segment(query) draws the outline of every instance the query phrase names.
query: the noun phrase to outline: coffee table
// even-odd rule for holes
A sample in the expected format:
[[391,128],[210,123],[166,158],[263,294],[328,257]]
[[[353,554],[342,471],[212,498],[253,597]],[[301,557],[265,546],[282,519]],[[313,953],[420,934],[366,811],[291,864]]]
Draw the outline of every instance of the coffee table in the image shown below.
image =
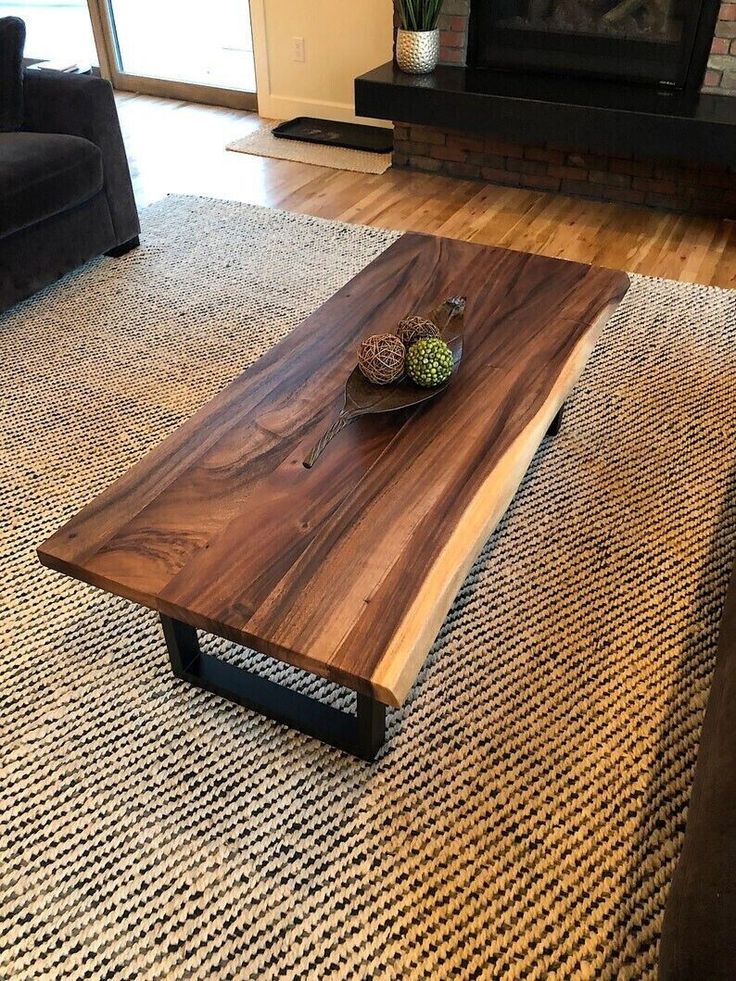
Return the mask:
[[[602,327],[629,287],[627,275],[586,265],[429,236],[406,234],[37,550],[43,564],[159,612],[173,670],[182,679],[240,703],[363,758],[372,760],[384,741],[386,706],[402,705],[464,577],[509,504],[544,436],[558,425],[563,403],[580,375]],[[449,389],[422,409],[361,419],[336,437],[312,469],[303,467],[304,456],[336,416],[359,341],[369,333],[390,330],[406,313],[429,310],[457,293],[466,296],[464,359]],[[347,713],[199,651],[196,627],[324,677],[357,692],[357,714]]]

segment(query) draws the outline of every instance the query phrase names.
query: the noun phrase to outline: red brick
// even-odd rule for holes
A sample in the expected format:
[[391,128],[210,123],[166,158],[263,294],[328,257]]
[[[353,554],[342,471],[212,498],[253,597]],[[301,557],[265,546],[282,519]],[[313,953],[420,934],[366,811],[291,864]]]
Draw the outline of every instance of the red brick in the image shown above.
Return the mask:
[[436,144],[446,144],[446,134],[439,130],[429,127],[414,125],[411,128],[411,138],[416,141],[425,143]]
[[721,188],[728,189],[736,187],[736,176],[726,170],[707,171],[702,171],[693,183],[697,186],[697,183],[707,187]]
[[716,187],[700,185],[694,185],[687,188],[690,196],[699,201],[719,201],[723,199],[723,189]]
[[394,140],[407,140],[409,137],[409,126],[407,125],[395,123],[393,130],[394,136]]
[[568,154],[565,161],[567,165],[584,169],[593,170],[603,170],[607,169],[608,157],[586,153],[574,153]]
[[452,31],[442,31],[441,46],[451,48],[462,48],[464,49],[466,42],[465,34],[463,33]]
[[485,140],[485,148],[487,152],[506,157],[510,157],[523,158],[524,154],[524,149],[521,145],[495,140],[489,138]]
[[575,148],[567,144],[560,144],[553,142],[549,142],[547,145],[548,149],[553,150],[559,151],[565,155],[576,152]]
[[612,200],[619,203],[636,204],[643,204],[645,200],[645,193],[642,191],[636,191],[629,188],[618,188],[608,186],[600,196],[606,200]]
[[444,64],[462,64],[465,60],[465,53],[464,49],[454,47],[450,47],[446,45],[441,45],[440,50],[440,62]]
[[592,197],[600,197],[601,192],[600,188],[587,182],[567,180],[562,180],[560,189],[562,193],[575,196]]
[[466,21],[469,16],[470,0],[445,0],[443,7],[443,16],[455,15],[462,16]]
[[[644,160],[591,154],[585,151],[564,153],[559,148],[511,143],[456,131],[443,131],[430,126],[411,126],[408,130],[409,139],[400,138],[408,132],[404,124],[398,124],[394,158],[396,168],[412,166],[419,170],[462,179],[483,179],[491,183],[540,191],[554,191],[624,204],[639,205],[643,204],[668,210],[727,215],[736,214],[736,170],[669,160]],[[602,164],[585,167],[554,163],[562,158]]]
[[[675,181],[682,180],[688,173],[684,167],[678,165],[658,163],[654,168],[652,177],[658,181]],[[693,169],[690,173],[691,180],[697,181],[697,169]]]
[[599,171],[589,171],[589,179],[591,183],[623,188],[630,187],[632,183],[632,179],[630,175],[614,173],[605,170]]
[[467,156],[467,163],[476,164],[482,167],[501,169],[505,169],[507,159],[501,156],[492,154],[471,152]]
[[627,159],[615,158],[610,161],[609,169],[613,173],[626,174],[639,177],[652,177],[654,170],[654,163]]
[[672,195],[677,193],[677,184],[675,181],[662,179],[654,179],[634,178],[632,184],[634,189],[652,193],[659,195]]
[[445,167],[445,171],[451,176],[466,179],[480,178],[481,174],[481,167],[463,163],[448,162]]
[[462,162],[466,162],[467,152],[454,146],[446,146],[436,145],[431,148],[430,154],[433,158],[447,161]]
[[481,177],[489,182],[507,185],[518,186],[520,182],[520,175],[508,171],[500,168],[481,168]]
[[719,20],[722,21],[731,22],[736,21],[736,3],[723,3],[720,9]]
[[582,181],[587,181],[589,172],[585,169],[568,166],[551,166],[548,172],[550,176],[562,179],[566,179]]
[[398,144],[395,143],[395,147],[399,152],[406,153],[410,155],[430,156],[432,148],[436,145],[413,140],[407,141],[398,141]]
[[689,206],[689,202],[687,198],[679,197],[672,195],[652,193],[647,193],[645,200],[645,204],[655,207],[680,212],[688,210]]
[[424,171],[438,173],[443,167],[442,161],[427,157],[422,156],[412,155],[409,159],[410,164],[413,168]]
[[720,38],[714,38],[711,47],[711,53],[717,55],[724,55],[729,53],[730,43],[728,39]]
[[450,31],[464,34],[466,32],[468,23],[467,17],[461,16],[451,16],[446,19],[446,29],[450,30]]
[[523,159],[518,159],[512,158],[512,162],[509,165],[509,169],[513,168],[519,172],[530,175],[548,175],[548,165],[540,162]]
[[447,141],[448,145],[456,146],[465,150],[479,152],[484,151],[485,147],[485,141],[483,137],[469,136],[460,136],[454,134],[448,134]]
[[564,160],[564,154],[558,150],[553,150],[546,147],[528,147],[524,149],[524,158],[534,161],[545,162],[556,165],[562,164]]
[[723,72],[710,69],[706,71],[704,82],[704,85],[711,88],[719,86],[722,78]]
[[520,184],[525,187],[538,190],[547,191],[558,191],[560,188],[560,180],[546,175],[538,174],[534,175],[526,174],[522,174],[520,178]]

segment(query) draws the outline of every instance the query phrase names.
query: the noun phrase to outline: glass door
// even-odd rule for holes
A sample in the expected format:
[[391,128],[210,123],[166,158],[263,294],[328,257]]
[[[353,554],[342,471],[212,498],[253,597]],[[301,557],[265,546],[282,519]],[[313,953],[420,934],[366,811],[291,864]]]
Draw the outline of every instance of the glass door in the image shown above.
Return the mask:
[[69,69],[74,66],[85,69],[99,64],[86,0],[0,0],[0,17],[18,16],[26,23],[25,57],[35,62],[52,61],[56,67]]
[[210,0],[204,5],[178,0],[89,0],[91,13],[105,74],[109,74],[116,88],[144,93],[246,109],[257,109],[255,70],[248,0]]

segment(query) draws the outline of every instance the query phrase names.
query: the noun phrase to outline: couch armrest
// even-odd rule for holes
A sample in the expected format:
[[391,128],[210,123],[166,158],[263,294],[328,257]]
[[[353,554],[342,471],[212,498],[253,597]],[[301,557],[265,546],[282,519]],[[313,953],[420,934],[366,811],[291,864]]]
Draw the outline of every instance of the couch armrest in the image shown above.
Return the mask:
[[118,244],[136,237],[140,229],[133,191],[112,88],[108,81],[89,75],[76,75],[44,70],[26,70],[24,74],[24,130],[35,132],[60,133],[82,137],[97,145],[102,152],[104,173],[104,188]]

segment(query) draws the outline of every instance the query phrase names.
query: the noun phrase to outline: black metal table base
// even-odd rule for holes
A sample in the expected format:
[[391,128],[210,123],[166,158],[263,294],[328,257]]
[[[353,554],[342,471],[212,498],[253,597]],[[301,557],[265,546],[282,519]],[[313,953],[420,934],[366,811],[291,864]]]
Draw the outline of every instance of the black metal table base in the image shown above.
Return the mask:
[[373,760],[383,744],[385,737],[385,705],[368,696],[357,693],[357,715],[344,712],[243,669],[201,652],[195,628],[162,614],[161,621],[173,671],[176,676],[194,685],[228,699],[367,761]]
[[553,437],[557,436],[560,430],[562,422],[564,410],[564,403],[558,411],[551,423],[544,437]]

